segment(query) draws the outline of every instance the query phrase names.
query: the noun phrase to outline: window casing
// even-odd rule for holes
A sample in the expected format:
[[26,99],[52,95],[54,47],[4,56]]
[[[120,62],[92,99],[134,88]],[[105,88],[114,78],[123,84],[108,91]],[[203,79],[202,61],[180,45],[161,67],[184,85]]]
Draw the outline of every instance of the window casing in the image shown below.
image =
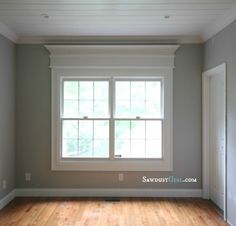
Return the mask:
[[[51,129],[52,137],[52,154],[51,156],[52,170],[73,171],[81,170],[84,171],[173,171],[172,126],[172,92],[174,57],[174,53],[178,46],[118,46],[79,46],[45,46],[51,54],[50,58],[52,93],[51,111],[52,125]],[[65,156],[62,155],[63,139],[63,134],[62,121],[71,119],[63,119],[63,106],[61,102],[63,94],[63,89],[62,82],[68,80],[83,81],[109,81],[109,118],[94,118],[84,115],[80,115],[79,119],[82,121],[109,120],[109,156],[100,156],[95,158],[91,157]],[[115,101],[111,99],[115,97],[115,89],[114,85],[116,81],[134,81],[161,81],[162,101],[162,110],[158,116],[151,117],[147,115],[141,115],[117,116],[116,111]],[[127,120],[130,127],[133,122],[140,122],[140,128],[149,126],[147,122],[154,120],[156,124],[161,123],[161,145],[162,153],[154,158],[135,156],[131,155],[127,156],[119,156],[119,152],[115,157],[115,123]],[[130,143],[136,138],[132,136],[128,138]],[[144,137],[135,137],[142,140]],[[99,137],[92,137],[95,140]],[[76,117],[71,117],[77,121]],[[148,131],[147,134],[153,134]]]
[[[78,76],[80,70],[61,70],[57,69],[52,76],[52,167],[53,170],[63,170],[110,171],[124,170],[131,171],[168,171],[172,170],[172,76],[165,70],[155,70],[150,73],[145,72],[149,76],[144,76],[142,70],[136,71],[137,75],[133,76],[126,73],[117,73],[119,76],[101,76],[103,69],[97,75],[91,72],[82,76]],[[155,116],[135,114],[125,115],[116,114],[117,109],[116,102],[116,83],[120,82],[146,82],[157,82],[160,86],[160,111]],[[64,109],[65,101],[70,98],[64,98],[65,83],[74,81],[75,83],[84,82],[107,82],[108,86],[107,111],[101,115],[83,114],[74,115],[69,111]],[[97,138],[94,134],[98,133],[93,131],[93,136],[89,141],[85,139],[85,143],[87,143],[87,147],[92,147],[90,151],[91,155],[66,155],[63,151],[64,140],[67,138],[63,135],[63,123],[72,122],[80,127],[78,122],[89,123],[93,128],[95,123],[104,122],[108,124],[108,136]],[[123,140],[116,139],[116,132],[117,124],[125,122],[131,127],[133,123],[139,124],[145,129],[145,133],[148,133],[149,138],[137,137],[139,134],[130,135],[127,139],[129,143],[129,148],[130,154],[126,155],[122,154],[116,149],[118,142],[122,142]],[[145,150],[152,146],[158,146],[157,141],[155,141],[156,137],[152,140],[152,132],[147,130],[153,123],[161,128],[161,150],[151,155],[146,154],[148,150],[139,151],[145,153],[145,155],[139,153],[135,155],[131,153],[135,148],[142,146]],[[101,154],[96,154],[94,147],[100,138],[105,142],[105,151]],[[76,135],[75,140],[79,141],[80,137]],[[65,115],[63,111],[67,111]]]

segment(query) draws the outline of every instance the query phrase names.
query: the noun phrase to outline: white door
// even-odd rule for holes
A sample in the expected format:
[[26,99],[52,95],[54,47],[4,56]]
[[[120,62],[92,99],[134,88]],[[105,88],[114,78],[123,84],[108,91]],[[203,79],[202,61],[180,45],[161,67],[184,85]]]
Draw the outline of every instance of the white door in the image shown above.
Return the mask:
[[220,209],[224,210],[225,188],[225,155],[226,147],[225,126],[226,128],[225,121],[225,86],[226,88],[225,80],[225,76],[220,73],[216,73],[209,77],[209,122],[209,139],[210,137],[209,144],[209,173],[210,179],[209,183],[210,187],[210,198]]

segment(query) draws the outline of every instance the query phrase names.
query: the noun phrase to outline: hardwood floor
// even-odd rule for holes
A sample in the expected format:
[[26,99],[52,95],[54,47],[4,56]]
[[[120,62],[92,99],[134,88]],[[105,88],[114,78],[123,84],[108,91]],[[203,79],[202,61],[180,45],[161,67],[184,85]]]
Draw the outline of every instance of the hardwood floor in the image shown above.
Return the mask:
[[160,226],[198,226],[209,225],[213,226],[222,225],[228,225],[223,220],[217,210],[211,202],[205,200],[199,199],[186,198],[182,199],[178,198],[124,198],[119,201],[110,202],[100,198],[28,198],[17,198],[0,212],[0,225],[3,226],[13,225],[22,226],[30,225],[65,226]]

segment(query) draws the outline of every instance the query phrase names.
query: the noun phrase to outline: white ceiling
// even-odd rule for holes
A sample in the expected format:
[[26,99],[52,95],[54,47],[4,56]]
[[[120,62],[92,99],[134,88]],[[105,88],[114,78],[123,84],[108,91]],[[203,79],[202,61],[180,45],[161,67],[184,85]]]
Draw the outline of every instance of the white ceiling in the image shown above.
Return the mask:
[[[0,33],[17,43],[28,42],[37,42],[61,40],[73,40],[93,38],[108,39],[108,37],[119,40],[131,38],[138,40],[177,40],[181,42],[200,42],[206,40],[232,22],[236,17],[236,0],[0,0]],[[48,14],[49,18],[45,18]]]

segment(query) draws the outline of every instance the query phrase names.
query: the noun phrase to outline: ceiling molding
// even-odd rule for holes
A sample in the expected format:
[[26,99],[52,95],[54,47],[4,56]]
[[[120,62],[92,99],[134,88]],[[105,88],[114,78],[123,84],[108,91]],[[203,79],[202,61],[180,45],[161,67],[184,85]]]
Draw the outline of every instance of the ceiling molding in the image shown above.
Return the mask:
[[203,43],[202,37],[195,35],[197,36],[78,36],[74,36],[68,37],[70,36],[46,37],[19,37],[16,42],[19,44],[65,44],[67,43],[72,44],[95,45],[101,45],[105,44],[114,45],[118,44],[129,45],[135,44],[138,45],[144,45],[169,44],[198,44]]
[[0,22],[0,34],[2,35],[8,39],[15,43],[17,42],[18,36],[11,30],[5,25],[4,24]]
[[204,42],[211,38],[219,32],[229,25],[235,20],[236,20],[236,6],[233,6],[231,10],[227,11],[229,12],[227,13],[211,24],[206,27],[206,28],[202,30],[201,35],[201,36],[204,41]]

